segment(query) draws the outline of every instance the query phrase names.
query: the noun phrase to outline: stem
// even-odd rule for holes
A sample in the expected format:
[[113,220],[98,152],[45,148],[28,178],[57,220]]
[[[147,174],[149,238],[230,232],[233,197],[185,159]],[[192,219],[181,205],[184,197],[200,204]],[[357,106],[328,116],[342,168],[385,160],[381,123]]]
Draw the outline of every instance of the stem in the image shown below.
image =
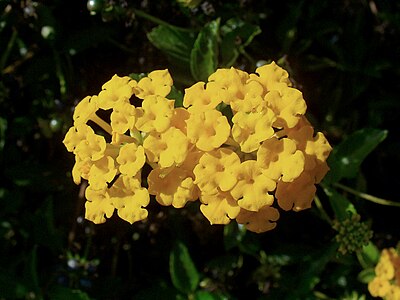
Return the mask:
[[90,120],[94,122],[104,130],[111,135],[112,135],[112,129],[110,125],[94,113],[93,115],[92,113]]
[[384,199],[376,197],[366,193],[360,192],[356,190],[346,186],[339,183],[332,184],[336,187],[348,192],[361,198],[368,201],[383,205],[390,206],[400,207],[400,202],[397,202]]
[[4,67],[10,54],[16,40],[17,36],[17,30],[13,28],[12,34],[5,50],[0,60],[0,70],[3,72]]
[[328,215],[323,207],[321,202],[318,196],[316,195],[315,194],[314,201],[321,215],[322,219],[323,219],[329,223],[331,225],[332,225],[332,221]]
[[67,91],[67,85],[66,81],[62,68],[60,57],[56,50],[53,47],[54,62],[55,60],[56,75],[57,75],[60,87],[60,94],[62,99],[64,99]]

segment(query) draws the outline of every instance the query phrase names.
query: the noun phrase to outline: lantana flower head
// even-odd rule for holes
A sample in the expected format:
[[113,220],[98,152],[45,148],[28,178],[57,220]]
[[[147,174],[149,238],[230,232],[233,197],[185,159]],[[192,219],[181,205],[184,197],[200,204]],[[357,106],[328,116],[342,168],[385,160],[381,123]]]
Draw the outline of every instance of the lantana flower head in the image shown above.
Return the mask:
[[373,297],[381,297],[385,299],[394,300],[400,298],[400,258],[398,250],[394,248],[387,248],[382,250],[378,263],[375,268],[375,277],[370,281],[368,285],[368,289],[370,293]]
[[293,87],[286,71],[273,62],[258,68],[254,74],[233,68],[217,70],[209,76],[208,82],[198,82],[186,88],[183,98],[183,107],[176,107],[179,102],[171,98],[172,78],[167,70],[155,70],[137,81],[127,77],[114,76],[104,84],[99,94],[86,97],[76,107],[73,117],[74,124],[68,131],[63,141],[67,149],[75,155],[75,164],[72,170],[74,183],[79,184],[86,179],[89,185],[86,190],[86,218],[96,223],[103,223],[116,212],[119,217],[131,223],[145,219],[149,213],[146,208],[150,201],[155,201],[161,205],[182,208],[190,202],[200,201],[200,212],[213,224],[227,224],[234,220],[253,232],[263,232],[274,229],[282,211],[289,210],[299,211],[311,207],[317,185],[329,169],[325,162],[332,148],[322,133],[316,133],[305,116],[306,106],[302,93]]

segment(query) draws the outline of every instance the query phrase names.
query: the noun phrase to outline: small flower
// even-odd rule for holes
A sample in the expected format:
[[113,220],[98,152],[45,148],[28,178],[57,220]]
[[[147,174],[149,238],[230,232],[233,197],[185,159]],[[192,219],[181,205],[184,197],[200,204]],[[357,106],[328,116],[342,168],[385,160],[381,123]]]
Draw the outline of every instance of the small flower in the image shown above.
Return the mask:
[[126,144],[121,147],[119,151],[119,154],[116,160],[120,166],[119,167],[119,171],[123,174],[128,176],[133,177],[139,172],[145,163],[146,158],[144,152],[143,146],[138,146],[134,143],[129,143],[131,144]]
[[200,158],[198,165],[193,170],[196,177],[195,183],[198,185],[203,194],[214,194],[218,192],[218,188],[222,191],[229,191],[236,184],[237,180],[233,171],[240,165],[240,159],[236,153],[229,149],[224,148],[220,148],[206,153]]
[[98,105],[97,96],[87,96],[78,103],[74,110],[73,118],[75,127],[76,126],[85,125],[91,118],[96,112],[98,109]]
[[389,281],[379,277],[375,277],[368,285],[368,289],[370,293],[373,297],[384,297],[389,293],[390,289],[390,285]]
[[84,124],[77,124],[69,129],[64,138],[63,143],[69,152],[74,152],[78,144],[86,139],[87,134],[88,136],[88,132],[94,133],[94,132],[91,127],[88,126]]
[[233,124],[232,131],[232,136],[235,141],[241,146],[241,151],[246,153],[250,153],[257,150],[262,142],[270,138],[274,133],[274,129],[272,128],[272,124],[275,119],[275,115],[270,109],[266,109],[265,111],[252,113],[239,112],[234,115],[232,119]]
[[150,162],[158,162],[160,167],[165,168],[176,165],[178,166],[184,162],[188,153],[189,149],[189,141],[187,137],[178,129],[171,126],[168,130],[163,133],[152,133],[148,136],[146,138],[143,144],[147,157]]
[[136,108],[128,102],[119,102],[116,103],[110,116],[111,122],[112,131],[120,134],[124,134],[129,130],[133,130],[136,120]]
[[240,211],[240,207],[238,206],[236,201],[229,192],[223,192],[219,190],[214,194],[202,194],[200,198],[202,203],[200,209],[203,214],[210,222],[210,224],[228,224],[231,220],[236,218]]
[[295,142],[287,138],[279,139],[275,138],[271,138],[263,142],[257,153],[257,163],[259,163],[265,175],[276,181],[282,176],[282,182],[291,182],[298,177],[304,171],[304,156],[301,151],[297,150]]
[[185,206],[188,201],[194,201],[198,198],[199,194],[198,188],[196,186],[192,177],[188,171],[182,168],[174,167],[166,169],[156,168],[151,171],[148,177],[149,193],[156,196],[157,202],[165,206],[171,205],[176,208],[181,208]]
[[249,230],[258,233],[266,232],[275,228],[277,224],[276,222],[279,218],[280,215],[278,210],[269,206],[265,206],[261,208],[256,212],[246,210],[241,208],[240,212],[236,218],[236,220],[239,224],[243,224]]
[[279,90],[283,88],[290,87],[291,83],[289,79],[289,75],[287,71],[280,67],[274,62],[263,66],[256,69],[258,76],[255,74],[251,74],[250,77],[251,80],[254,80],[262,84],[266,92],[274,90]]
[[107,188],[107,184],[111,182],[115,177],[118,171],[115,166],[114,159],[109,156],[105,156],[100,159],[94,162],[89,170],[88,179],[90,186],[95,190],[99,190]]
[[281,128],[283,127],[292,128],[297,124],[301,116],[305,114],[307,108],[301,92],[299,90],[292,88],[288,87],[277,91],[271,91],[265,95],[265,99],[269,107],[273,110],[277,117],[276,121],[274,123],[274,127]]
[[187,121],[187,135],[191,142],[196,145],[197,148],[203,151],[210,151],[219,147],[226,142],[230,134],[230,126],[228,122],[226,117],[222,115],[219,111],[213,110],[203,112],[199,113],[193,113]]
[[87,157],[88,157],[93,161],[95,161],[101,159],[104,155],[104,153],[106,149],[106,142],[103,136],[102,136],[95,134],[93,130],[87,130],[85,140],[83,140],[76,146],[75,151],[74,151],[77,156],[79,156],[81,160],[83,160]]
[[115,209],[112,203],[105,190],[106,189],[99,190],[93,189],[90,185],[86,188],[85,195],[87,200],[85,204],[86,211],[85,212],[85,218],[97,224],[103,223],[106,221],[105,216],[109,218],[112,216]]
[[192,112],[201,112],[209,110],[213,110],[221,101],[220,97],[219,86],[212,82],[208,82],[205,89],[205,82],[198,82],[186,89],[185,88],[185,93],[183,101],[183,105],[190,108],[188,110]]
[[103,90],[99,93],[97,101],[98,107],[105,110],[112,109],[118,101],[129,102],[130,97],[133,95],[134,91],[130,83],[132,79],[126,76],[124,77],[119,77],[118,75],[114,75],[111,80],[105,83],[102,87]]
[[152,72],[148,74],[148,76],[141,79],[136,86],[136,88],[138,91],[136,94],[137,98],[144,99],[148,96],[153,95],[165,97],[170,93],[173,82],[172,78],[169,73],[167,69],[163,70],[157,70]]
[[313,178],[304,171],[299,177],[290,182],[285,182],[281,180],[278,181],[276,189],[275,196],[278,201],[280,207],[285,210],[291,210],[298,211],[306,209],[311,207],[312,202],[316,192],[316,187],[315,187]]
[[108,193],[111,201],[116,209],[119,217],[124,220],[132,224],[133,223],[138,221],[143,220],[148,217],[148,211],[144,208],[149,204],[150,200],[149,194],[147,189],[141,186],[140,180],[136,178],[124,175],[120,175],[110,189]]
[[238,204],[240,207],[250,211],[258,211],[261,207],[273,205],[272,204],[274,200],[274,196],[268,193],[273,191],[276,187],[276,183],[268,177],[263,174],[261,169],[255,160],[249,160],[242,163],[236,170],[235,174],[237,179],[237,183],[230,192],[235,199],[238,200]]
[[169,100],[161,96],[155,95],[151,95],[144,98],[142,104],[142,108],[137,108],[138,118],[135,125],[138,130],[148,133],[153,131],[160,132],[160,133],[166,131],[170,126],[171,119],[174,113],[174,100]]

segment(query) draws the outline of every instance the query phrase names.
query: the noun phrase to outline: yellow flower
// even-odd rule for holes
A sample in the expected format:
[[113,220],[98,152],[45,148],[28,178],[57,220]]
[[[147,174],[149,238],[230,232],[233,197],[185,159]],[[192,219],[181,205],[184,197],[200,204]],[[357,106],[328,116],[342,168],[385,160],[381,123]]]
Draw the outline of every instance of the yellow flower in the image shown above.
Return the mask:
[[111,123],[112,131],[120,134],[124,134],[129,130],[133,130],[136,120],[136,108],[128,102],[117,102],[114,107],[110,117]]
[[145,97],[142,103],[142,108],[137,108],[138,118],[136,124],[136,128],[141,131],[148,133],[153,131],[160,132],[160,133],[166,131],[170,126],[171,119],[173,115],[174,111],[174,100],[169,100],[161,96],[155,95],[152,95]]
[[127,176],[122,174],[119,177],[108,191],[110,199],[114,206],[117,210],[118,216],[122,219],[132,224],[133,223],[138,221],[143,220],[148,217],[148,211],[144,208],[149,204],[150,200],[149,194],[147,189],[141,186],[140,180],[136,178]]
[[301,116],[305,114],[307,106],[303,98],[302,94],[299,90],[292,88],[288,87],[277,91],[271,91],[265,95],[265,99],[269,107],[273,110],[277,117],[273,127],[281,128],[285,127],[292,128],[297,124]]
[[152,133],[148,136],[146,138],[143,144],[147,157],[150,162],[158,162],[159,166],[163,168],[166,168],[174,165],[178,166],[184,162],[188,153],[189,147],[189,141],[187,137],[177,128],[172,127],[163,133]]
[[263,170],[263,173],[273,180],[277,181],[282,175],[282,182],[291,182],[299,176],[304,170],[304,154],[296,148],[296,143],[288,138],[278,139],[273,137],[263,142],[262,144],[257,152],[257,162]]
[[216,92],[215,93],[217,97],[225,103],[229,104],[233,101],[244,98],[247,92],[246,83],[249,77],[248,73],[232,67],[233,68],[227,69],[219,69],[208,77],[209,82],[207,85],[214,84]]
[[236,153],[229,149],[224,148],[220,148],[206,153],[200,158],[198,165],[193,170],[196,177],[195,182],[201,190],[203,194],[213,194],[217,193],[219,188],[223,191],[229,191],[236,184],[237,180],[233,171],[240,165],[240,159]]
[[162,97],[166,97],[170,93],[173,82],[172,78],[169,73],[167,69],[163,70],[157,70],[149,73],[147,77],[142,78],[138,83],[136,87],[138,91],[136,94],[137,98],[144,99],[150,95],[157,95]]
[[90,185],[86,188],[85,195],[87,200],[85,204],[85,218],[97,224],[103,223],[106,221],[105,217],[110,218],[113,214],[115,208],[112,203],[105,190],[106,189],[100,190],[94,190]]
[[78,144],[86,139],[88,132],[90,132],[94,134],[94,132],[91,127],[88,126],[84,124],[77,124],[77,125],[70,128],[66,134],[63,143],[69,152],[74,152]]
[[74,110],[73,118],[75,127],[76,126],[85,125],[92,117],[96,112],[98,109],[98,105],[97,96],[87,96],[82,100],[78,103]]
[[233,124],[232,131],[232,136],[235,141],[241,146],[241,151],[246,153],[250,153],[257,150],[262,142],[270,138],[274,133],[274,129],[272,128],[272,124],[275,120],[275,115],[269,108],[261,112],[251,113],[239,112],[234,115],[232,119]]
[[368,289],[370,293],[373,297],[385,297],[389,292],[391,287],[389,281],[379,277],[375,277],[368,285]]
[[145,163],[146,158],[144,152],[143,146],[138,146],[134,143],[129,143],[131,144],[126,144],[121,147],[119,151],[119,154],[116,160],[119,165],[119,170],[122,174],[127,175],[132,177],[136,175],[141,169]]
[[82,178],[87,180],[89,177],[89,173],[90,169],[93,164],[93,162],[88,157],[83,159],[81,159],[77,156],[75,156],[75,163],[72,170],[72,174],[73,180],[75,184],[80,184],[81,182],[81,178]]
[[94,162],[89,171],[88,178],[89,183],[94,190],[98,190],[106,188],[108,183],[110,183],[115,177],[117,173],[117,169],[115,166],[114,159],[109,156],[105,156],[100,159]]
[[392,285],[389,290],[389,291],[386,295],[386,300],[400,300],[400,287]]
[[227,224],[239,214],[240,208],[237,204],[235,199],[231,196],[229,192],[223,192],[219,190],[214,194],[202,194],[200,198],[202,203],[200,209],[203,214],[210,222],[210,224]]
[[326,163],[326,161],[332,149],[324,135],[319,132],[314,136],[314,130],[305,117],[302,117],[299,123],[293,129],[287,130],[283,130],[282,134],[287,135],[288,138],[295,141],[298,149],[304,153],[305,161],[304,170],[309,173],[310,176],[314,178],[315,183],[319,183],[325,175],[329,169]]
[[276,222],[279,218],[279,210],[269,206],[265,206],[261,208],[256,212],[246,210],[241,208],[240,212],[236,218],[236,220],[239,224],[243,224],[249,230],[258,233],[266,232],[275,228],[277,223]]
[[204,82],[198,82],[193,85],[185,90],[183,102],[183,106],[188,107],[188,111],[201,112],[214,109],[221,101],[220,97],[219,86],[212,82],[207,83],[206,88],[204,88],[205,84]]
[[237,179],[237,183],[230,191],[233,197],[237,200],[240,207],[250,211],[258,211],[261,207],[273,205],[272,204],[274,200],[274,196],[268,193],[273,191],[276,187],[276,183],[268,177],[263,174],[261,169],[255,160],[249,160],[240,164],[240,166],[236,168],[235,174]]
[[226,142],[230,134],[230,126],[226,117],[222,115],[219,111],[215,110],[212,110],[199,113],[192,113],[190,117],[187,121],[187,135],[191,142],[196,145],[197,148],[203,151],[210,151],[219,147]]
[[190,176],[190,171],[177,167],[171,167],[166,169],[156,168],[151,171],[148,177],[149,193],[156,196],[157,202],[165,206],[171,205],[176,208],[183,208],[188,201],[195,201],[199,195],[198,187],[194,184],[192,176]]
[[280,67],[274,62],[263,66],[256,69],[258,76],[255,74],[250,74],[250,79],[258,82],[262,84],[266,92],[273,90],[279,90],[283,88],[290,87],[291,83],[289,79],[289,75],[287,71]]
[[106,142],[103,136],[102,136],[95,134],[93,130],[88,129],[85,140],[83,140],[76,146],[75,151],[74,151],[76,155],[80,157],[81,160],[83,160],[87,157],[88,157],[93,161],[95,161],[101,159],[104,155],[104,153],[106,149]]
[[316,191],[313,178],[304,171],[302,174],[291,182],[278,181],[276,189],[275,196],[278,201],[279,206],[285,210],[290,210],[299,211],[308,208],[310,208]]
[[98,101],[98,107],[105,110],[112,109],[116,103],[121,101],[124,102],[129,102],[130,97],[135,93],[130,83],[133,80],[127,76],[123,77],[119,77],[118,75],[114,75],[111,80],[105,83],[102,87],[103,90],[99,93],[97,103]]

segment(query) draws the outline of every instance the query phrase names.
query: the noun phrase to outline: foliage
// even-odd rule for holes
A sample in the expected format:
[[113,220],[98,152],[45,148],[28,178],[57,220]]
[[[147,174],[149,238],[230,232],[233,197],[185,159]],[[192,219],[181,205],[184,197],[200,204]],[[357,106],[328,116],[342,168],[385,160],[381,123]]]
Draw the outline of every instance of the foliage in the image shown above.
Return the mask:
[[[0,299],[179,299],[369,299],[368,285],[373,279],[382,249],[395,247],[400,240],[397,217],[400,209],[396,176],[399,163],[398,114],[400,107],[395,79],[400,73],[398,56],[400,27],[400,4],[395,1],[272,1],[127,1],[92,0],[88,1],[30,1],[2,0],[0,4],[0,186]],[[264,234],[254,234],[234,222],[225,226],[211,225],[201,217],[196,202],[178,210],[151,204],[146,208],[153,213],[146,221],[130,225],[113,216],[106,224],[95,225],[83,219],[85,181],[78,188],[73,184],[70,172],[73,162],[61,143],[71,123],[73,108],[86,95],[99,93],[98,88],[116,73],[124,75],[168,68],[174,80],[173,98],[181,97],[183,89],[200,80],[204,80],[218,68],[232,66],[252,73],[258,65],[275,60],[290,72],[296,88],[302,90],[308,106],[308,117],[318,130],[324,132],[334,149],[328,161],[331,171],[318,190],[312,209],[298,213],[292,212],[285,215],[275,230]],[[358,251],[341,254],[334,224],[347,223],[355,214],[363,229],[367,224],[374,234],[369,242],[357,247]]]

